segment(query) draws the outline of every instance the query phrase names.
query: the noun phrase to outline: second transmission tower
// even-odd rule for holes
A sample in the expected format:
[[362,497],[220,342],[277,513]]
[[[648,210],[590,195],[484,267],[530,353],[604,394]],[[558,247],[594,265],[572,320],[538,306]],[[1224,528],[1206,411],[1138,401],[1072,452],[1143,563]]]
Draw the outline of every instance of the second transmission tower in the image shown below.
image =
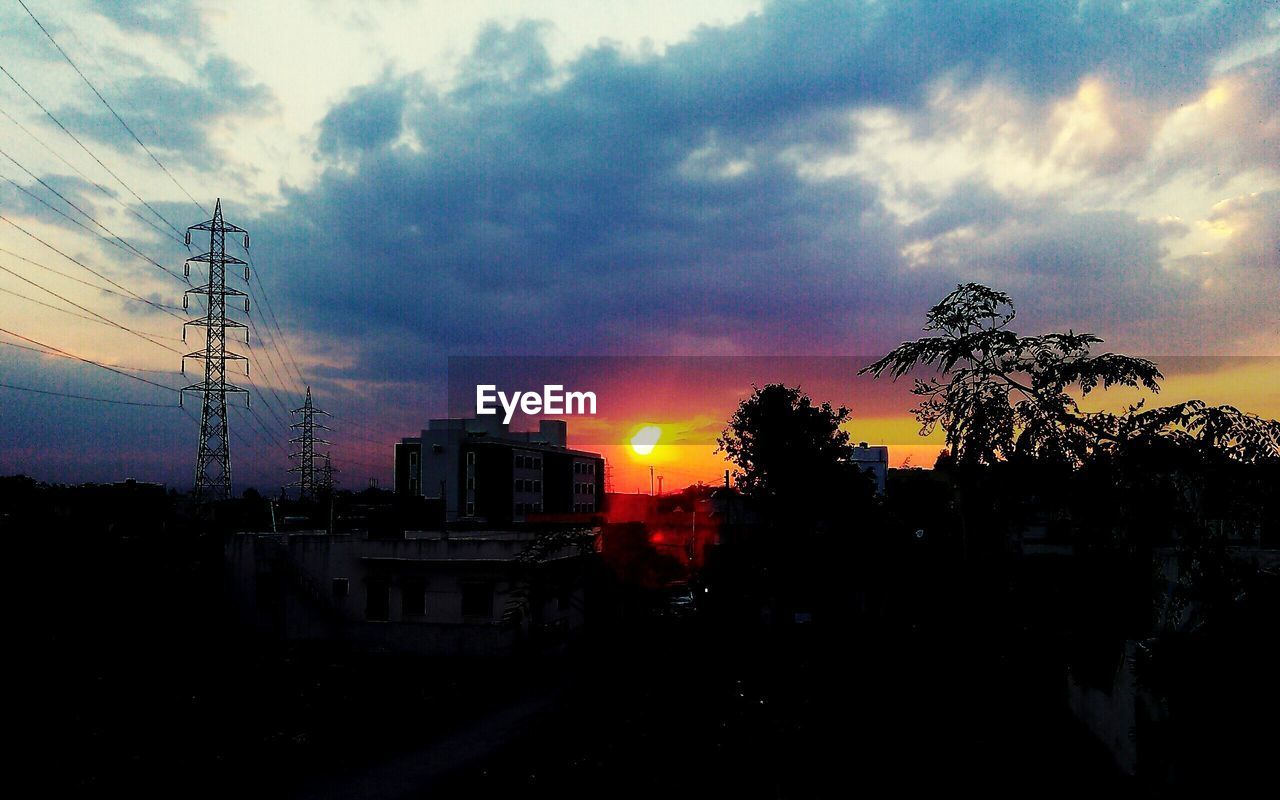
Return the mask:
[[183,323],[183,338],[185,342],[187,326],[205,327],[205,348],[182,356],[182,371],[185,375],[185,362],[187,358],[204,360],[204,380],[182,388],[180,397],[190,390],[202,394],[201,424],[193,494],[200,500],[225,500],[232,496],[232,472],[226,399],[229,393],[243,393],[248,403],[248,391],[226,381],[226,361],[245,361],[245,370],[248,375],[248,358],[226,350],[227,329],[244,328],[248,342],[247,325],[226,318],[226,299],[228,295],[244,298],[244,309],[249,310],[247,293],[226,287],[226,265],[243,265],[246,282],[249,268],[246,262],[225,253],[225,237],[227,233],[243,234],[247,247],[248,235],[246,230],[224,222],[219,198],[212,219],[187,228],[186,240],[190,244],[192,230],[209,231],[209,251],[191,258],[184,265],[184,274],[190,276],[190,261],[207,262],[209,279],[205,285],[188,289],[183,296],[183,307],[187,309],[189,295],[196,294],[204,299],[205,316]]
[[315,438],[315,430],[330,430],[315,421],[316,415],[328,415],[325,411],[315,408],[313,404],[309,385],[306,390],[304,405],[300,408],[294,409],[291,413],[302,415],[299,422],[294,423],[289,427],[300,430],[300,435],[289,441],[300,446],[300,450],[290,455],[290,459],[296,459],[299,463],[289,470],[299,474],[298,480],[289,486],[299,488],[299,499],[313,499],[319,487],[316,480],[315,455],[314,445],[318,443],[329,444],[326,440]]
[[336,482],[333,475],[341,471],[332,466],[331,453],[326,452],[324,456],[317,487],[320,493],[332,495]]

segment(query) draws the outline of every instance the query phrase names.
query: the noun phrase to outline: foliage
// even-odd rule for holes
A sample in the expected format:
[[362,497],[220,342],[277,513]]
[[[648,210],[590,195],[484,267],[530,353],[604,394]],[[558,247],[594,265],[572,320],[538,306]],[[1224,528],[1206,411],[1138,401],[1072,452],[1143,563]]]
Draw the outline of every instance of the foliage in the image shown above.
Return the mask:
[[1280,422],[1262,419],[1229,406],[1212,406],[1197,400],[1149,410],[1139,403],[1120,414],[1083,411],[1076,400],[1099,388],[1138,387],[1158,393],[1163,376],[1154,361],[1120,354],[1090,352],[1103,341],[1094,334],[1070,332],[1021,337],[1007,327],[1017,315],[1009,295],[978,284],[962,284],[929,310],[924,330],[936,334],[904,343],[859,372],[896,379],[923,368],[943,374],[914,381],[912,392],[923,399],[913,411],[925,436],[941,425],[946,433],[946,444],[956,464],[990,464],[1020,456],[1079,465],[1092,457],[1114,457],[1129,448],[1161,442],[1249,463],[1280,458]]
[[852,452],[849,434],[841,428],[851,417],[850,409],[825,403],[817,404],[798,387],[770,384],[755,389],[752,395],[741,403],[718,440],[719,448],[739,470],[738,485],[746,494],[795,514],[811,511],[818,515],[829,509],[833,500],[846,499],[859,485],[860,475],[851,460]]

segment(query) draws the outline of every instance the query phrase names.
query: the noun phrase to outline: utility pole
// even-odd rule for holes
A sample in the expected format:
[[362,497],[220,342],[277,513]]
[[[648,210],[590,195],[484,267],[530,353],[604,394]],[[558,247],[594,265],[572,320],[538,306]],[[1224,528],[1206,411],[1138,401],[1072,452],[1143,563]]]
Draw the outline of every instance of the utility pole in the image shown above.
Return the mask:
[[663,478],[662,474],[657,476],[658,485],[658,489],[657,493],[660,497],[663,493],[662,488],[663,482]]
[[655,491],[654,486],[654,467],[650,465],[649,469],[650,473],[650,490],[649,492],[650,496],[653,496]]
[[243,265],[246,283],[249,277],[247,263],[225,253],[225,237],[227,233],[243,234],[246,248],[249,234],[243,229],[224,222],[219,198],[216,203],[213,219],[187,228],[186,243],[190,244],[192,230],[209,231],[210,243],[208,252],[188,259],[184,266],[184,275],[190,277],[190,261],[207,262],[209,279],[206,285],[185,290],[182,307],[188,308],[188,296],[193,293],[203,295],[206,307],[205,317],[183,322],[182,337],[185,342],[187,325],[203,326],[206,331],[204,349],[183,355],[181,371],[185,376],[185,361],[189,358],[204,360],[204,380],[185,387],[180,391],[180,401],[188,390],[202,394],[201,424],[195,474],[194,493],[197,500],[226,500],[232,495],[232,473],[226,400],[228,393],[243,393],[248,405],[248,391],[226,381],[226,361],[232,360],[244,361],[246,376],[249,369],[248,358],[226,350],[227,328],[245,329],[245,340],[248,344],[248,329],[246,325],[226,318],[226,299],[228,295],[244,298],[244,310],[248,311],[249,299],[247,293],[226,287],[226,265]]
[[312,401],[311,388],[307,386],[304,404],[301,408],[292,410],[291,413],[302,415],[301,421],[291,424],[291,429],[300,429],[300,435],[290,440],[291,443],[300,445],[300,451],[290,454],[290,458],[298,460],[298,464],[288,471],[299,473],[299,479],[289,486],[299,488],[299,500],[314,499],[318,487],[316,482],[314,445],[318,443],[329,444],[326,440],[314,438],[316,429],[330,430],[324,426],[316,423],[315,418],[317,414],[328,415],[325,411],[315,408]]

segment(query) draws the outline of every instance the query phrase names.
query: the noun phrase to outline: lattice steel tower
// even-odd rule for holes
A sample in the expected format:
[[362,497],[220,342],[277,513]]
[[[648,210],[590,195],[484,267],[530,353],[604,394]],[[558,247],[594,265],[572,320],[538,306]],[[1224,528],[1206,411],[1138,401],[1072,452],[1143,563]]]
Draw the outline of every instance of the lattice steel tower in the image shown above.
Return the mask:
[[206,330],[204,349],[183,355],[181,372],[185,375],[185,361],[189,358],[204,360],[204,381],[183,387],[180,398],[189,390],[202,393],[202,412],[194,491],[197,499],[227,499],[231,497],[232,473],[227,412],[227,394],[244,393],[248,404],[248,391],[226,381],[226,361],[243,361],[248,375],[248,358],[226,350],[227,329],[243,328],[248,343],[247,325],[226,318],[226,299],[227,295],[244,298],[244,310],[248,311],[249,301],[247,293],[226,287],[226,265],[244,265],[244,281],[250,279],[246,262],[225,253],[225,237],[227,233],[242,234],[247,249],[249,234],[243,229],[224,222],[219,198],[212,219],[188,228],[185,241],[190,244],[192,230],[209,231],[210,241],[208,252],[188,259],[184,266],[184,275],[190,276],[190,261],[207,262],[209,279],[206,285],[189,289],[183,295],[183,307],[188,308],[188,296],[193,293],[202,297],[206,305],[204,317],[183,323],[183,338],[185,342],[187,325],[203,326]]
[[299,499],[310,499],[314,497],[317,489],[314,446],[316,443],[329,444],[326,440],[315,438],[315,430],[330,430],[315,421],[315,415],[328,415],[325,411],[315,408],[312,401],[311,388],[307,386],[304,404],[300,409],[294,409],[291,413],[302,415],[301,421],[291,425],[291,429],[299,429],[301,433],[298,437],[291,439],[291,443],[300,445],[300,451],[291,454],[289,458],[298,460],[298,465],[293,467],[288,471],[298,473],[300,478],[289,486],[299,488]]
[[323,465],[320,471],[320,475],[317,488],[321,494],[332,493],[336,483],[333,475],[341,471],[332,466],[331,453],[326,452],[323,457]]

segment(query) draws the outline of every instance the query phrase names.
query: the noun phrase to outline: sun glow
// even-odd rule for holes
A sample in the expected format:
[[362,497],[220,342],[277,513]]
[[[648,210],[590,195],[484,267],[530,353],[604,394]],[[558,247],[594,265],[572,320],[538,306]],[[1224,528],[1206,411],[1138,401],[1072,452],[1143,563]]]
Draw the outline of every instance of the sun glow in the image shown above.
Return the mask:
[[644,425],[630,438],[630,446],[637,455],[648,455],[652,453],[662,434],[661,428],[653,425]]

